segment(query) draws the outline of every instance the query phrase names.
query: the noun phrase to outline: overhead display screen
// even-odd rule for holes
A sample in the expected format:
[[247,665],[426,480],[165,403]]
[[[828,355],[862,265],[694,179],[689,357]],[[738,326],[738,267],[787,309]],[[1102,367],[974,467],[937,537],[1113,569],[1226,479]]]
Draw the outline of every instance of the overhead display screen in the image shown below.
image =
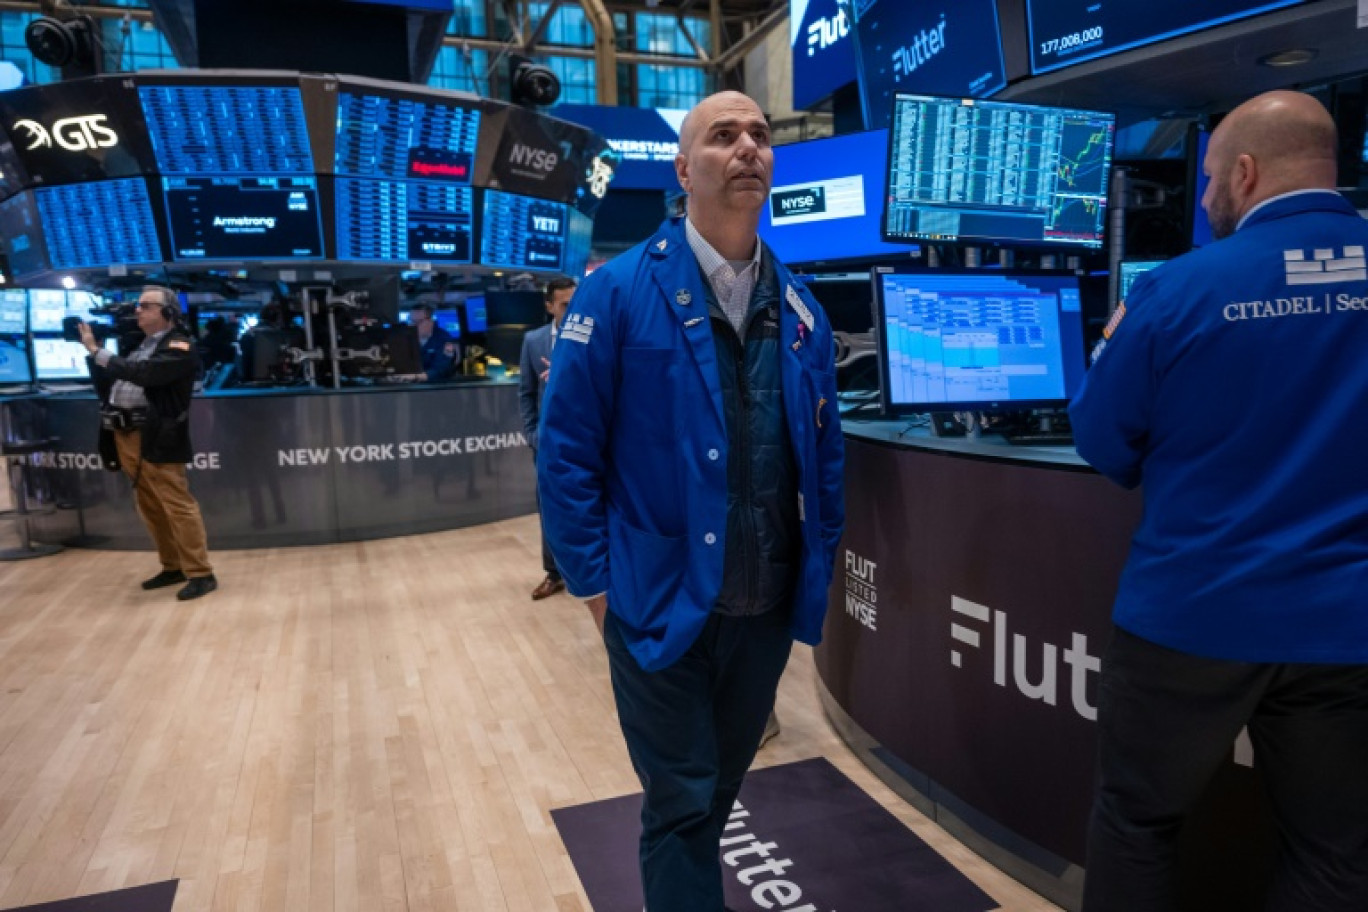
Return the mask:
[[618,159],[611,182],[612,189],[630,189],[678,191],[679,185],[675,170],[675,158],[679,150],[679,130],[688,111],[683,109],[637,108],[581,104],[563,104],[554,108],[553,113],[558,118],[590,128],[604,137],[611,151]]
[[1276,0],[1272,2],[1252,2],[1248,0],[1150,0],[1142,4],[1130,0],[1026,0],[1033,73],[1038,74],[1217,25],[1300,3],[1305,0]]
[[340,259],[382,262],[437,262],[470,264],[473,256],[474,192],[471,188],[429,181],[379,180],[337,177],[335,184],[337,249]]
[[567,208],[564,204],[490,190],[485,191],[480,262],[485,266],[562,271],[564,266],[567,234],[569,228]]
[[477,106],[365,94],[345,90],[339,92],[335,163],[336,173],[340,175],[399,179],[412,178],[469,185],[472,180],[481,113]]
[[1115,117],[1104,112],[899,94],[890,135],[887,189],[883,235],[887,240],[977,241],[1098,248],[1103,244]]
[[1006,85],[996,0],[959,0],[953,3],[929,0],[853,0],[858,53],[860,86],[867,128],[878,129],[889,127],[894,94],[905,93],[982,97],[992,94]]
[[46,268],[46,252],[37,209],[31,191],[24,191],[0,203],[0,240],[13,277],[20,277],[41,271]]
[[27,326],[28,294],[23,290],[5,290],[0,292],[0,334],[25,334]]
[[159,172],[166,174],[248,174],[255,175],[312,174],[313,166],[304,111],[298,86],[142,85],[138,89]]
[[880,233],[888,144],[888,131],[878,130],[779,146],[774,147],[774,171],[769,204],[762,212],[760,234],[783,263],[807,263],[895,254],[907,255],[909,246],[884,242]]
[[173,256],[176,261],[217,260],[278,260],[323,258],[322,234],[315,177],[181,177],[163,179]]
[[836,90],[856,80],[856,57],[849,13],[837,0],[790,0],[789,16],[792,69],[793,109],[808,108],[826,98]]
[[112,264],[141,264],[161,262],[162,254],[146,184],[142,178],[123,179],[38,189],[35,194],[45,236],[50,264],[56,269],[106,266]]

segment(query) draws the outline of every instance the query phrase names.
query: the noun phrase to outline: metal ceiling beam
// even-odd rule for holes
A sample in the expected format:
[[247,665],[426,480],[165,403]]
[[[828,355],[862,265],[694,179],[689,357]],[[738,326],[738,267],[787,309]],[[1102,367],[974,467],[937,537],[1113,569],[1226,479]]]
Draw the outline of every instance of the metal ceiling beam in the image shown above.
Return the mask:
[[620,59],[625,59],[625,55],[620,55],[616,46],[616,33],[612,15],[606,8],[602,0],[581,0],[581,5],[594,31],[594,58],[596,62],[596,99],[600,105],[615,106],[618,102],[617,65]]
[[527,39],[523,46],[525,54],[533,54],[536,46],[544,35],[554,15],[562,4],[563,0],[551,0],[550,5],[532,33]]
[[788,10],[786,6],[778,6],[762,20],[757,27],[727,48],[710,66],[720,73],[729,71],[742,63],[746,55],[755,48],[777,27],[788,20]]

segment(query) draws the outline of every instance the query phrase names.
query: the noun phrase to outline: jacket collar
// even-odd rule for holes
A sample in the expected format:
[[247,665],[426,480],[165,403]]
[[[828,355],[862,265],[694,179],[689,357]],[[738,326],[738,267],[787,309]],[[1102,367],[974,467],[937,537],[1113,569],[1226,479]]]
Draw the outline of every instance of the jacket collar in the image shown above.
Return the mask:
[[1307,212],[1318,211],[1344,214],[1358,217],[1358,213],[1343,196],[1331,189],[1295,192],[1271,198],[1258,205],[1243,217],[1237,228],[1237,232],[1257,224]]

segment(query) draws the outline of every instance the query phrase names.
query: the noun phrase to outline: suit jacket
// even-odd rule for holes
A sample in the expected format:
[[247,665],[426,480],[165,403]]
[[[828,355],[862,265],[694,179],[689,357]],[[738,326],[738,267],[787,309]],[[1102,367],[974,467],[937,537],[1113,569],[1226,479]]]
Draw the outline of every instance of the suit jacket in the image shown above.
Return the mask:
[[541,373],[546,370],[552,354],[552,324],[548,324],[528,332],[525,336],[520,356],[519,391],[519,402],[525,437],[534,451],[538,445],[541,403],[546,384],[541,378]]

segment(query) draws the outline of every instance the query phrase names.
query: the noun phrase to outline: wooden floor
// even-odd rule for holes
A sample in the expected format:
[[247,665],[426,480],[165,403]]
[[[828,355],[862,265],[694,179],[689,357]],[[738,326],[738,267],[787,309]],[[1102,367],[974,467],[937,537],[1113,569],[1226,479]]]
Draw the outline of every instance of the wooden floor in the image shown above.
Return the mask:
[[[550,809],[638,791],[615,719],[604,651],[585,609],[566,595],[535,604],[527,596],[540,577],[537,521],[529,517],[473,529],[353,545],[213,554],[222,590],[194,604],[176,602],[173,589],[144,594],[136,583],[157,570],[153,554],[70,550],[48,559],[0,565],[0,909],[179,877],[176,912],[207,910],[434,910],[588,912],[589,906],[550,816]],[[811,650],[799,646],[780,689],[781,736],[759,754],[758,766],[824,755],[1012,912],[1055,909],[968,852],[871,776],[834,734],[818,706]],[[0,545],[12,543],[11,530],[0,527]]]

